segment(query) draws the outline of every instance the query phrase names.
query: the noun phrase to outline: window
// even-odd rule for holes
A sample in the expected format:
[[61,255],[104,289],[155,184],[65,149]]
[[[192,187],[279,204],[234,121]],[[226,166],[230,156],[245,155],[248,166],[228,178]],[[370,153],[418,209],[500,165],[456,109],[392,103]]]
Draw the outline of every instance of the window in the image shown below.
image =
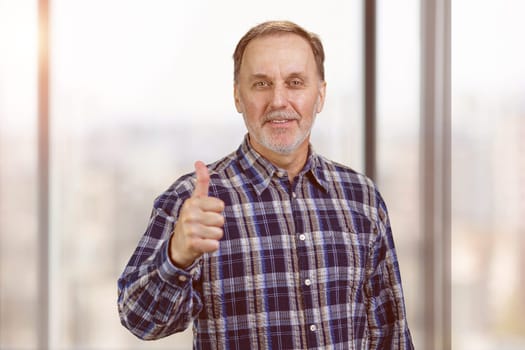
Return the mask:
[[[189,349],[192,330],[154,342],[140,342],[119,324],[116,306],[116,281],[145,228],[153,199],[184,173],[192,171],[195,159],[211,162],[237,148],[246,130],[233,105],[232,52],[237,41],[248,28],[267,19],[290,19],[320,34],[326,49],[327,100],[314,128],[312,142],[318,152],[363,172],[362,1],[286,1],[270,0],[256,4],[234,0],[193,2],[101,0],[51,0],[51,35],[49,255],[49,325],[40,325],[35,314],[40,302],[38,254],[37,83],[37,3],[29,0],[0,1],[0,349],[39,349],[39,334],[45,331],[51,349]],[[452,180],[452,349],[520,349],[525,346],[524,259],[525,166],[525,49],[521,44],[524,25],[519,17],[525,6],[520,0],[484,1],[465,0],[452,3],[452,173],[448,180]],[[425,234],[420,223],[424,219],[421,182],[423,153],[421,95],[422,7],[430,1],[404,0],[400,2],[377,1],[377,182],[389,208],[400,262],[409,320],[416,347],[431,343],[425,319],[426,301],[423,293],[429,258],[424,255]]]
[[37,319],[34,311],[38,309],[37,265],[38,259],[37,214],[37,139],[36,117],[37,99],[36,93],[37,73],[36,67],[37,47],[37,27],[36,4],[32,1],[23,0],[19,1],[0,1],[0,349],[36,348],[37,340]]
[[233,102],[233,50],[239,38],[249,27],[268,19],[287,18],[319,33],[324,42],[327,56],[326,69],[328,92],[325,110],[317,119],[313,142],[319,153],[361,169],[361,134],[360,15],[359,2],[328,4],[320,7],[317,1],[265,2],[258,5],[236,1],[205,1],[188,3],[137,1],[85,1],[57,0],[52,2],[51,113],[51,189],[50,336],[51,348],[68,348],[125,349],[132,348],[189,349],[191,342],[191,330],[153,343],[139,341],[120,325],[116,308],[116,282],[145,228],[154,198],[181,175],[193,170],[193,162],[198,159],[211,162],[235,150],[241,142],[245,132],[242,117],[236,113]]
[[525,72],[525,50],[522,44],[525,25],[521,17],[525,10],[525,4],[518,0],[492,1],[469,1],[453,2],[452,63],[453,67],[452,120],[452,282],[453,344],[455,349],[521,349],[525,347],[525,324],[523,318],[525,310],[525,280],[523,272],[525,267],[525,227],[523,221],[525,210]]
[[420,145],[419,141],[420,95],[420,9],[418,0],[405,0],[400,2],[384,1],[377,1],[377,134],[376,138],[377,158],[377,179],[378,186],[388,206],[397,251],[399,259],[409,323],[415,346],[422,346],[425,333],[423,319],[424,309],[423,277],[423,264],[421,251],[423,236],[421,232],[420,171]]

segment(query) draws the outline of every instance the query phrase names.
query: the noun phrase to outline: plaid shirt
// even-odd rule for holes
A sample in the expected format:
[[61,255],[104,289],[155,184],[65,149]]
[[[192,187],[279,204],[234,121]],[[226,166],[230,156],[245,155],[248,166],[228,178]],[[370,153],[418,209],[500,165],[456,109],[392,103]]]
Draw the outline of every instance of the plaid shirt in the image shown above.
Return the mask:
[[195,173],[183,176],[155,201],[153,213],[146,231],[118,282],[119,292],[118,306],[122,324],[141,339],[157,339],[185,329],[194,323],[194,349],[414,349],[407,324],[399,269],[386,207],[377,190],[370,180],[346,167],[327,160],[311,151],[304,168],[291,184],[285,172],[277,168],[254,151],[247,137],[237,151],[210,166],[210,195],[224,200],[224,234],[218,251],[204,255],[185,271],[173,265],[168,256],[168,243],[183,202],[191,196],[195,182]]

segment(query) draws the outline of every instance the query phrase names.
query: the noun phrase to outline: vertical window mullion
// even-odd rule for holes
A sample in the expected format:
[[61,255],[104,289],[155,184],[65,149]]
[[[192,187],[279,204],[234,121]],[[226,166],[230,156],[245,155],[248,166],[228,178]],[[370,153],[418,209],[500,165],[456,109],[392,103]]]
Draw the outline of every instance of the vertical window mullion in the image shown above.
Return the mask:
[[363,26],[363,34],[364,58],[363,62],[364,68],[364,76],[363,80],[364,86],[364,143],[365,174],[372,179],[376,181],[376,28],[376,0],[365,0],[363,6],[364,11]]
[[450,137],[450,44],[450,0],[429,0],[421,2],[421,31],[422,35],[421,56],[421,128],[420,133],[422,149],[421,156],[421,190],[423,211],[422,226],[424,237],[424,261],[425,271],[424,275],[425,303],[425,325],[426,333],[424,349],[451,349],[450,250],[450,214],[451,210],[450,187],[451,170]]
[[38,35],[39,41],[38,64],[38,146],[37,152],[38,156],[38,250],[39,255],[38,274],[39,304],[38,317],[38,349],[49,349],[49,273],[49,151],[49,29],[50,25],[49,20],[49,0],[38,0],[38,26],[39,30]]

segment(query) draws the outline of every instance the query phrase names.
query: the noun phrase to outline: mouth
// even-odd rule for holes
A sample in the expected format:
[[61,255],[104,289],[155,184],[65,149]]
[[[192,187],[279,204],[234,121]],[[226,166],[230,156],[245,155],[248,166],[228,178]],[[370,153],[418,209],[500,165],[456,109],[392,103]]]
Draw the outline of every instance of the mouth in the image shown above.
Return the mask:
[[273,119],[272,120],[268,120],[265,124],[272,128],[279,129],[286,129],[291,128],[295,125],[294,122],[296,122],[296,119]]
[[278,119],[274,120],[270,120],[269,122],[273,124],[283,124],[288,123],[294,121],[294,119]]
[[286,126],[291,124],[295,121],[299,121],[299,116],[295,113],[294,113],[287,111],[275,111],[266,115],[264,122],[275,126]]

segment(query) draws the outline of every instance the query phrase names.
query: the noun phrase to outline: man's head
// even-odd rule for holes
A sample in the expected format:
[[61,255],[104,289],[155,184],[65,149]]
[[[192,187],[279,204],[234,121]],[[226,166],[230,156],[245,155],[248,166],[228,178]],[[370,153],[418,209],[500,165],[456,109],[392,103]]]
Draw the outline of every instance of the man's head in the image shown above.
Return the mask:
[[314,33],[309,32],[295,23],[288,21],[269,21],[260,24],[250,29],[240,40],[237,45],[233,55],[234,63],[234,82],[237,82],[242,59],[247,45],[254,39],[265,36],[284,34],[295,34],[306,40],[310,45],[315,59],[318,72],[320,79],[324,81],[325,77],[324,72],[324,61],[325,57],[322,43],[318,36]]
[[317,113],[321,111],[324,103],[325,89],[323,63],[324,55],[321,43],[315,34],[311,34],[293,23],[287,22],[267,22],[253,28],[241,39],[234,54],[235,70],[234,96],[237,110],[242,113],[250,136],[250,142],[259,153],[268,158],[285,155],[300,156],[304,157],[308,149],[310,133]]

